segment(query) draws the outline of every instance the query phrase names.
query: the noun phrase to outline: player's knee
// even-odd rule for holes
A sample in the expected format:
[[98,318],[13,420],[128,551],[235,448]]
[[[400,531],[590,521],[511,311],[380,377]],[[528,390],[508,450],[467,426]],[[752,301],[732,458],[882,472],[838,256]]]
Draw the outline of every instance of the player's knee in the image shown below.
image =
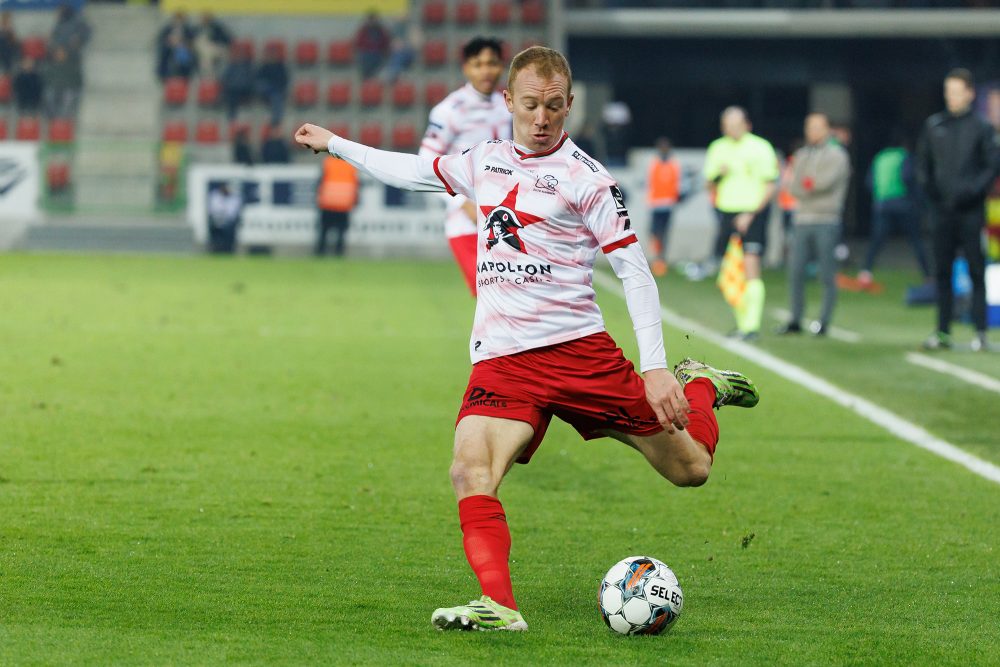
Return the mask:
[[696,487],[704,485],[707,481],[710,473],[711,467],[710,461],[693,461],[684,465],[681,470],[675,472],[670,479],[676,486],[685,487]]
[[449,471],[452,485],[455,492],[461,496],[473,495],[483,493],[487,494],[495,492],[491,469],[488,465],[457,458],[453,462]]

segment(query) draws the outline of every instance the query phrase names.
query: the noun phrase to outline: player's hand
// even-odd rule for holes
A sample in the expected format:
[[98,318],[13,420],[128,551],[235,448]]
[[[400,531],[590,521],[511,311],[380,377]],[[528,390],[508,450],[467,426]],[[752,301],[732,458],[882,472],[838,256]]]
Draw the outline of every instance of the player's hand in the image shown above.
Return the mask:
[[721,164],[718,169],[718,173],[720,177],[725,177],[729,172],[729,166],[726,164]]
[[462,204],[462,208],[469,220],[475,223],[477,220],[476,206],[474,201],[467,200]]
[[734,218],[733,223],[734,228],[742,235],[746,234],[753,220],[754,216],[753,212],[744,212],[739,214]]
[[688,415],[690,407],[679,382],[668,369],[653,369],[643,373],[647,400],[656,415],[659,422],[668,433],[673,434],[676,429],[685,429],[688,424]]
[[299,128],[295,133],[294,137],[296,142],[305,148],[313,149],[314,153],[327,152],[329,140],[335,135],[328,130],[314,124],[306,123]]

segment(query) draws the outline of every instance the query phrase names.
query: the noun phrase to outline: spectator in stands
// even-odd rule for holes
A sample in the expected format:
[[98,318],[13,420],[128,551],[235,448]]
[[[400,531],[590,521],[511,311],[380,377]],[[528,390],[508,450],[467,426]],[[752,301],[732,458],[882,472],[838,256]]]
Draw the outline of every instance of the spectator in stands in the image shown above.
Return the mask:
[[204,12],[201,17],[201,22],[195,33],[193,44],[197,59],[200,76],[208,78],[217,76],[224,64],[226,55],[232,40],[232,36],[229,30],[210,12]]
[[166,79],[172,77],[190,78],[194,73],[197,65],[191,43],[178,33],[170,33],[167,38],[167,43],[161,52],[160,69],[158,74],[161,79]]
[[213,189],[209,195],[208,206],[209,238],[209,251],[214,254],[231,254],[235,251],[236,237],[242,214],[243,202],[240,193],[229,185],[224,183]]
[[370,11],[355,35],[355,45],[359,56],[362,78],[367,79],[375,75],[382,66],[388,54],[391,42],[391,36],[380,19],[376,11]]
[[230,121],[236,118],[240,106],[253,97],[255,78],[253,64],[248,55],[239,49],[230,49],[230,61],[223,72],[221,79],[222,94],[227,108],[228,117]]
[[257,93],[268,105],[270,109],[270,122],[271,126],[280,124],[283,118],[285,104],[288,92],[289,80],[288,70],[279,48],[272,44],[265,52],[264,61],[257,70],[255,83]]
[[43,69],[45,109],[48,118],[71,118],[75,117],[83,81],[81,61],[77,59],[71,59],[65,47],[59,46],[53,50],[49,61]]
[[329,231],[333,229],[335,233],[334,254],[341,257],[344,253],[345,238],[350,222],[349,215],[358,202],[359,183],[356,169],[346,161],[330,156],[324,160],[322,173],[317,190],[317,203],[320,213],[317,243],[315,250],[317,256],[325,256],[327,243],[326,239]]
[[386,71],[386,79],[389,84],[395,83],[403,72],[410,68],[423,41],[423,36],[420,30],[419,22],[413,19],[412,14],[407,14],[396,23],[393,30],[389,59]]
[[170,22],[159,31],[157,38],[157,47],[158,51],[157,68],[158,76],[162,79],[167,78],[170,67],[169,63],[174,45],[181,44],[190,45],[194,37],[194,32],[188,21],[185,12],[178,11],[171,18]]
[[65,48],[70,58],[75,60],[81,57],[84,46],[88,43],[91,33],[91,27],[73,6],[72,4],[66,3],[60,7],[55,24],[50,35],[49,45],[50,49],[61,46]]
[[13,92],[18,112],[25,114],[37,114],[41,108],[44,85],[43,79],[36,66],[35,60],[27,56],[21,61],[21,65],[14,77],[12,83]]
[[241,125],[233,132],[233,163],[251,166],[254,164],[253,152],[250,141],[250,131],[249,127],[245,125]]
[[20,53],[21,47],[14,28],[11,13],[8,11],[3,11],[0,15],[0,71],[5,72],[11,71],[17,63]]
[[268,128],[267,134],[261,146],[261,162],[264,164],[288,164],[291,160],[289,146],[289,139],[280,125],[273,125]]

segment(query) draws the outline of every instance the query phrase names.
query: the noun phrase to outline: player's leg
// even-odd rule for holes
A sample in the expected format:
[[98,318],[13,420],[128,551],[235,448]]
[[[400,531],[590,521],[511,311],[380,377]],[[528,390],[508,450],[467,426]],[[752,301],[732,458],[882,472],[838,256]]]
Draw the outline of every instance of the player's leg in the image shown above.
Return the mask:
[[754,340],[758,334],[762,323],[765,300],[765,288],[761,275],[761,259],[766,249],[768,208],[755,216],[743,237],[744,255],[744,263],[747,281],[738,326],[745,340]]
[[481,585],[483,598],[457,607],[437,609],[432,616],[432,624],[439,629],[491,629],[524,630],[527,626],[517,609],[513,595],[509,567],[511,538],[503,508],[497,496],[499,486],[511,466],[531,442],[535,432],[531,425],[522,421],[478,415],[468,415],[461,419],[456,428],[453,462],[450,470],[451,480],[458,502],[464,549],[469,563]]
[[952,273],[957,243],[957,235],[955,229],[956,220],[936,210],[933,214],[933,245],[937,302],[937,330],[924,343],[925,349],[937,349],[951,347],[950,332],[953,305],[952,282]]
[[975,211],[962,216],[960,229],[962,250],[967,262],[972,289],[971,300],[971,313],[973,324],[976,330],[976,337],[973,342],[973,349],[979,351],[987,349],[986,340],[987,319],[986,314],[985,259],[982,247],[982,231],[984,224],[982,211]]
[[475,297],[476,288],[477,234],[465,234],[463,235],[449,237],[448,241],[456,261],[471,292]]
[[840,224],[824,224],[817,227],[815,241],[815,251],[817,255],[820,276],[823,287],[823,299],[818,329],[814,329],[814,333],[821,334],[826,334],[831,321],[837,299],[836,270],[836,246],[841,236]]

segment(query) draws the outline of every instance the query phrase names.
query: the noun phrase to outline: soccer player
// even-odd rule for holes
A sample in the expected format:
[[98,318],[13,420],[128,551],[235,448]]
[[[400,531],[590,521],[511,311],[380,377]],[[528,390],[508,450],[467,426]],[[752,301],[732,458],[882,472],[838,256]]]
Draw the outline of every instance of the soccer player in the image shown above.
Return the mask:
[[[501,42],[493,38],[475,37],[463,47],[463,64],[462,71],[467,83],[453,92],[431,110],[427,129],[419,150],[420,155],[432,158],[461,152],[482,141],[494,139],[509,139],[511,135],[511,117],[502,95],[497,89],[503,70]],[[459,194],[448,198],[445,233],[453,253],[471,292],[476,295],[476,245],[477,235],[475,202]]]
[[[700,486],[708,478],[719,434],[713,409],[725,405],[751,407],[759,401],[755,386],[741,373],[717,370],[694,360],[683,360],[671,374],[666,365],[657,287],[630,223],[620,189],[604,167],[577,148],[562,128],[573,103],[570,66],[558,51],[533,46],[512,59],[505,102],[514,117],[513,140],[488,140],[463,153],[433,159],[378,150],[346,140],[310,123],[295,132],[298,143],[315,151],[327,150],[388,184],[412,189],[463,194],[478,204],[477,304],[470,346],[473,369],[457,420],[450,479],[457,497],[465,554],[481,585],[483,597],[468,604],[434,610],[431,623],[439,629],[528,629],[513,596],[509,567],[511,536],[497,489],[515,462],[527,463],[540,444],[553,414],[574,426],[585,439],[610,436],[638,450],[658,473],[677,486]],[[606,332],[592,285],[596,252],[603,251],[624,284],[627,304],[639,345],[641,378]]]
[[767,244],[767,219],[765,214],[777,188],[778,162],[772,145],[766,140],[750,132],[750,123],[744,108],[733,106],[724,110],[721,116],[722,136],[711,143],[706,154],[704,173],[709,189],[715,193],[715,206],[720,212],[720,227],[715,250],[717,257],[721,257],[731,234],[735,231],[742,239],[747,283],[742,303],[735,310],[737,325],[736,336],[747,341],[757,340],[761,326],[765,299],[765,290],[761,275],[761,260]]

